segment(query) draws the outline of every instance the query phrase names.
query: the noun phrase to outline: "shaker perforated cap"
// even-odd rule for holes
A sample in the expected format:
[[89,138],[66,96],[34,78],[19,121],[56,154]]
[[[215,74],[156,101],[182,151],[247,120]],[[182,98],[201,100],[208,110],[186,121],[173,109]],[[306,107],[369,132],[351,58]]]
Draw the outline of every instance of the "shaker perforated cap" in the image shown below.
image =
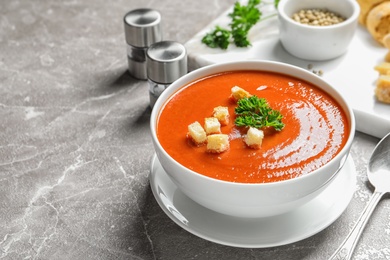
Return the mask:
[[146,8],[142,8],[140,9],[136,9],[129,12],[124,16],[125,34],[126,42],[130,45],[137,47],[147,47],[151,44],[155,42],[161,41],[162,37],[160,21],[161,21],[161,16],[159,12],[155,10]]
[[147,51],[147,75],[149,79],[155,82],[163,84],[169,84],[187,73],[188,70],[187,65],[187,52],[184,46],[178,42],[172,41],[160,41],[162,42],[157,42],[151,45],[150,46]]

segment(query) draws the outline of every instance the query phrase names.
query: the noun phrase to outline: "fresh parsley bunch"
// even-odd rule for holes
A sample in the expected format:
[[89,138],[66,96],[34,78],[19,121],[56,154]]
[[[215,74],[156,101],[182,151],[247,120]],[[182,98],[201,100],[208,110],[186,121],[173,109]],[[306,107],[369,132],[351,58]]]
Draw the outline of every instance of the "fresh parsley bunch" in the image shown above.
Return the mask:
[[[232,20],[230,24],[230,30],[219,27],[221,26],[216,26],[212,32],[206,34],[202,39],[202,43],[203,43],[212,48],[216,48],[227,49],[231,41],[231,37],[234,44],[238,47],[247,47],[251,45],[250,41],[248,39],[248,32],[256,23],[260,21],[262,14],[258,7],[260,4],[261,0],[249,0],[247,5],[242,5],[238,2],[235,3],[233,10],[234,11],[228,15]],[[280,0],[274,0],[274,4],[275,8],[276,8]]]
[[284,128],[284,123],[281,121],[283,117],[280,112],[271,108],[265,98],[259,98],[255,95],[248,98],[245,98],[238,100],[237,105],[238,105],[235,109],[236,116],[235,123],[238,126],[248,126],[257,128],[270,127],[274,127],[275,130],[279,131]]

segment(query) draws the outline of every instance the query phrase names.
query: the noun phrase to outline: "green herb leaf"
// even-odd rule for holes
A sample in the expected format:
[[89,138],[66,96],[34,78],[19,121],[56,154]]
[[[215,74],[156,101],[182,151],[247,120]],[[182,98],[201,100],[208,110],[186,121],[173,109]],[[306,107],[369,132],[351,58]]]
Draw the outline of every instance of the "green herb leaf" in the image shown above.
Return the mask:
[[278,5],[280,1],[281,0],[274,0],[274,6],[276,10],[278,6]]
[[238,126],[249,126],[257,128],[270,127],[274,127],[275,130],[279,131],[284,128],[284,123],[281,121],[283,117],[280,112],[271,108],[268,103],[264,98],[259,98],[256,96],[251,96],[251,97],[238,100],[237,105],[238,105],[235,109],[236,116],[235,123]]
[[250,45],[250,42],[247,37],[249,31],[252,27],[254,25],[260,20],[261,14],[260,10],[256,6],[260,4],[260,0],[249,0],[247,5],[242,5],[237,1],[234,6],[233,12],[228,15],[233,19],[229,26],[231,27],[233,40],[237,47],[246,47]]
[[214,30],[211,32],[205,35],[202,39],[202,43],[203,43],[212,48],[216,48],[227,49],[228,45],[229,45],[230,41],[231,32],[218,26],[216,26]]

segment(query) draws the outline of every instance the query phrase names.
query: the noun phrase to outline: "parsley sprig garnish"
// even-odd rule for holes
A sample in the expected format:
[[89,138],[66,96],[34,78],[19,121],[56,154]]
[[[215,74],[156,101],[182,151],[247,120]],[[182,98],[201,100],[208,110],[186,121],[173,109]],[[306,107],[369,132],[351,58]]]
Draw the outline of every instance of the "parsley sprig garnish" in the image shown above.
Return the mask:
[[[203,43],[212,48],[216,48],[227,49],[232,40],[237,47],[247,47],[251,45],[248,36],[249,31],[255,24],[261,20],[262,13],[258,7],[262,0],[249,0],[247,5],[242,5],[237,1],[234,6],[232,13],[227,14],[232,20],[229,25],[231,30],[225,29],[217,25],[214,30],[206,34],[202,39],[202,43]],[[274,4],[275,8],[276,8],[280,0],[274,0]]]
[[281,121],[283,117],[280,112],[271,108],[265,98],[258,98],[256,95],[238,100],[237,105],[238,105],[235,109],[236,116],[235,123],[238,126],[248,126],[258,128],[270,127],[274,127],[275,130],[279,131],[284,128],[284,123]]
[[260,11],[257,7],[258,4],[260,4],[260,0],[249,0],[248,5],[242,5],[238,2],[235,3],[233,11],[229,16],[233,19],[230,25],[234,42],[237,47],[246,47],[250,45],[250,43],[247,37],[249,31],[252,27],[254,25],[258,22],[262,13]]
[[230,42],[231,32],[228,30],[224,29],[219,26],[216,26],[214,30],[203,37],[202,42],[206,44],[208,46],[212,48],[216,48],[227,49]]

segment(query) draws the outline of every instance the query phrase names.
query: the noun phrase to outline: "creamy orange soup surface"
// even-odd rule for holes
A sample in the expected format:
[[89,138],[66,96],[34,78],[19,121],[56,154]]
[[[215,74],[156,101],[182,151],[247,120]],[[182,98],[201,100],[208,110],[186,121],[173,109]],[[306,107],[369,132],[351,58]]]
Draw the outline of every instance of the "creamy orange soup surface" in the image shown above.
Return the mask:
[[[162,146],[168,154],[181,164],[194,171],[210,177],[231,182],[248,183],[264,183],[285,180],[309,173],[331,160],[345,145],[349,128],[348,122],[345,114],[337,102],[322,90],[305,81],[286,75],[262,71],[236,71],[213,75],[191,83],[178,91],[167,101],[159,115],[157,125],[157,136]],[[234,125],[235,114],[234,110],[237,104],[230,99],[231,90],[233,86],[238,86],[261,98],[265,98],[272,108],[281,112],[285,126],[281,131],[265,131],[265,135],[260,149],[252,149],[247,147],[242,138],[245,133],[245,129]],[[206,152],[206,146],[195,146],[186,136],[188,129],[188,125],[197,121],[203,126],[204,118],[212,116],[213,109],[218,106],[228,106],[231,122],[226,126],[221,127],[222,134],[229,134],[230,146],[228,151],[216,154]]]

